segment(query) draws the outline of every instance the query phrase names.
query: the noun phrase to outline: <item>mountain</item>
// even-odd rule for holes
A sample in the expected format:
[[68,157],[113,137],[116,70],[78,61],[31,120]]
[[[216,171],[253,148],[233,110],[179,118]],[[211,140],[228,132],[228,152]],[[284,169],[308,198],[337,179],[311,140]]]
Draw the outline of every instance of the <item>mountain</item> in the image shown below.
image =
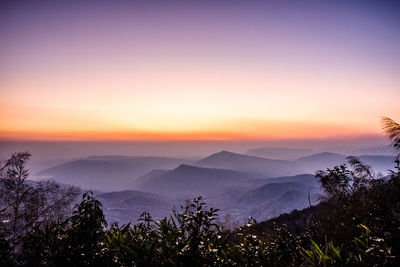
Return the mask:
[[375,172],[379,172],[383,174],[383,175],[387,175],[388,174],[388,170],[394,170],[395,162],[396,158],[395,156],[377,155],[362,155],[359,157],[362,162],[368,165],[372,166],[372,168]]
[[138,184],[137,188],[141,190],[170,196],[181,197],[195,197],[200,195],[204,196],[220,192],[221,191],[237,187],[244,189],[254,188],[266,183],[266,180],[264,176],[231,170],[205,168],[187,165],[180,165],[179,167],[169,171],[158,171],[152,172],[138,179]]
[[268,179],[267,182],[268,184],[275,183],[289,183],[289,182],[302,184],[307,185],[318,186],[318,181],[315,177],[314,175],[308,174],[301,174],[299,175],[291,176],[287,176],[275,178]]
[[[315,154],[292,161],[278,160],[221,151],[189,165],[179,163],[185,160],[171,158],[151,157],[95,156],[68,162],[40,172],[42,176],[53,177],[58,181],[96,190],[105,191],[114,191],[109,193],[97,192],[96,196],[102,201],[106,215],[109,221],[115,220],[121,222],[135,221],[143,211],[149,211],[153,217],[160,218],[165,217],[174,205],[179,206],[185,199],[203,196],[209,205],[221,209],[220,213],[221,217],[228,215],[236,222],[241,224],[246,217],[252,216],[258,220],[265,220],[285,212],[303,208],[309,206],[309,191],[311,203],[316,203],[321,192],[317,179],[311,174],[299,174],[310,173],[347,162],[345,155],[325,152]],[[374,170],[386,173],[386,169],[393,169],[395,157],[382,155],[363,155],[359,158],[365,163],[372,166]]]
[[37,175],[48,178],[52,178],[60,182],[72,184],[76,185],[85,189],[104,191],[113,191],[126,189],[128,185],[131,186],[135,179],[154,169],[167,169],[174,168],[183,163],[187,163],[191,161],[181,159],[162,157],[140,157],[118,156],[94,156],[83,159],[75,160],[40,171]]
[[160,219],[168,215],[172,208],[172,201],[159,195],[139,191],[129,190],[120,191],[105,193],[96,193],[96,198],[102,202],[105,216],[109,222],[117,222],[122,223],[135,222],[140,216],[145,211],[149,212],[154,219]]
[[204,168],[186,165],[182,165],[170,171],[160,170],[154,170],[143,176],[138,181],[137,190],[130,190],[98,194],[99,198],[103,203],[108,221],[115,220],[121,222],[135,221],[143,211],[149,211],[153,217],[160,218],[165,217],[173,205],[178,207],[187,199],[191,199],[198,196],[203,196],[209,207],[219,208],[221,218],[228,214],[234,223],[243,223],[245,218],[252,216],[258,220],[265,220],[283,212],[288,212],[294,209],[298,209],[308,206],[308,190],[310,193],[312,203],[316,203],[319,190],[317,179],[312,175],[301,175],[281,177],[270,179],[265,179],[261,176],[230,170]]
[[346,160],[346,155],[338,154],[339,153],[325,152],[321,152],[323,153],[319,153],[313,154],[309,156],[299,158],[296,160],[297,162],[312,163],[324,163],[328,161],[331,161],[333,165],[334,164],[337,162],[338,163],[343,161],[341,160]]
[[238,200],[236,206],[237,211],[241,213],[250,215],[257,220],[264,220],[275,217],[283,213],[298,209],[302,209],[310,205],[318,202],[321,191],[317,183],[310,183],[306,177],[293,176],[295,177],[282,177],[283,180],[291,180],[295,181],[299,178],[298,182],[275,182],[280,179],[279,177],[274,183],[269,183],[253,190],[249,191]]
[[314,173],[318,170],[324,170],[328,168],[332,168],[334,166],[342,164],[347,163],[346,155],[339,154],[335,153],[325,152],[315,154],[306,157],[302,157],[294,161],[298,164],[306,171],[309,173]]
[[396,155],[397,152],[396,151],[393,147],[389,146],[380,146],[378,147],[374,147],[358,149],[349,151],[348,154],[355,155],[387,155],[392,156]]
[[[347,161],[347,156],[345,155],[334,153],[323,152],[306,157],[299,158],[295,162],[303,167],[304,172],[309,173],[313,170],[315,171],[320,170],[324,170],[331,167],[338,165],[345,164],[349,165]],[[396,157],[395,156],[379,155],[361,155],[359,157],[362,162],[368,165],[370,165],[375,172],[380,172],[383,174],[387,174],[387,170],[393,169],[395,165],[394,161]]]
[[[325,170],[334,166],[343,164],[347,164],[347,156],[342,154],[326,152],[318,153],[304,157],[301,157],[293,161],[269,159],[261,157],[252,156],[229,152],[227,151],[221,151],[221,152],[213,154],[192,164],[199,167],[226,169],[239,171],[261,175],[269,178],[295,175],[309,173],[307,174],[312,174],[319,170]],[[375,171],[386,174],[388,169],[393,169],[395,156],[377,155],[363,155],[359,158],[367,164],[372,166]]]
[[310,187],[305,184],[292,182],[284,182],[280,183],[269,183],[257,188],[250,191],[243,196],[239,201],[241,203],[245,203],[246,205],[251,204],[259,204],[281,196],[288,191],[303,191],[307,193]]
[[314,153],[313,152],[313,151],[309,149],[284,148],[274,148],[268,147],[266,148],[257,148],[249,150],[246,153],[247,155],[263,157],[271,159],[284,160],[294,160],[300,157],[308,156]]
[[260,157],[252,156],[245,155],[226,151],[221,151],[221,152],[213,154],[209,156],[194,163],[194,165],[202,167],[212,168],[227,169],[262,175],[269,178],[273,177],[277,177],[287,175],[293,175],[298,174],[303,172],[298,168],[297,164],[289,161],[269,159]]

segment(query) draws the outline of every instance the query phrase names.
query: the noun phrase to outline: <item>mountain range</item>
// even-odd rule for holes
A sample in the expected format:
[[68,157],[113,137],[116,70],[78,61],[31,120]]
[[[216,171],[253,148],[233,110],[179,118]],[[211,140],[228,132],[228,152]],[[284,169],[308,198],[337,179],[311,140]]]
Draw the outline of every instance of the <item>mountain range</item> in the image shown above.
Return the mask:
[[203,168],[195,166],[185,165],[184,164],[172,170],[168,171],[154,171],[138,179],[138,184],[137,188],[144,191],[152,192],[169,196],[188,197],[193,197],[199,195],[205,196],[217,193],[223,190],[239,187],[240,188],[251,189],[266,183],[266,178],[260,175],[231,170],[221,169]]
[[264,148],[257,148],[248,150],[245,154],[248,155],[253,156],[257,156],[271,159],[284,160],[294,160],[298,158],[311,155],[314,153],[311,149],[291,148],[277,148],[268,147]]
[[108,191],[123,190],[136,179],[154,169],[160,168],[167,169],[174,168],[182,164],[192,162],[188,160],[164,157],[142,157],[120,156],[92,156],[85,158],[71,161],[40,171],[36,175],[41,177],[52,178],[60,182],[76,185],[82,188],[103,191]]
[[251,173],[261,175],[268,178],[281,176],[284,175],[292,175],[299,174],[299,170],[296,164],[292,162],[284,160],[277,160],[260,157],[252,156],[225,151],[223,151],[213,154],[194,163],[194,165],[202,167],[213,168],[227,169]]
[[[39,172],[39,176],[52,178],[59,182],[77,185],[85,189],[96,190],[96,195],[103,203],[106,215],[109,220],[122,222],[135,221],[143,211],[148,211],[156,218],[163,218],[173,206],[177,206],[187,199],[199,196],[204,196],[209,206],[221,208],[221,216],[228,216],[234,221],[240,223],[248,216],[252,216],[258,220],[264,220],[295,209],[301,209],[318,202],[321,192],[317,180],[312,173],[318,170],[346,163],[346,155],[326,152],[309,155],[292,160],[279,160],[224,151],[210,155],[197,161],[164,157],[94,156],[66,162]],[[359,158],[365,163],[372,166],[377,171],[386,174],[386,170],[393,168],[395,157],[384,155],[363,155]]]

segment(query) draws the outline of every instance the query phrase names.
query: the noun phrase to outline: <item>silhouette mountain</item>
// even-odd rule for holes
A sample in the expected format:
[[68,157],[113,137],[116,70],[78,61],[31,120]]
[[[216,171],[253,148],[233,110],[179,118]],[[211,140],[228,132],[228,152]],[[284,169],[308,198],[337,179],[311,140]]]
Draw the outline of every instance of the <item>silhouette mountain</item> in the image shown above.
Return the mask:
[[118,156],[93,156],[86,158],[72,161],[50,168],[40,171],[37,175],[55,179],[57,181],[72,184],[87,189],[105,191],[113,191],[126,189],[128,185],[131,186],[133,181],[137,178],[154,169],[165,169],[174,168],[189,161],[181,159],[162,157],[140,157]]
[[228,169],[262,175],[269,178],[273,177],[277,177],[287,175],[294,175],[299,173],[299,169],[297,168],[297,164],[289,161],[269,159],[260,157],[252,156],[225,151],[221,151],[221,152],[213,154],[207,157],[196,162],[194,165],[203,167],[212,168]]
[[319,153],[313,154],[312,155],[304,157],[299,158],[295,161],[300,162],[308,162],[306,163],[314,162],[318,162],[322,161],[324,162],[328,160],[335,161],[341,161],[346,159],[346,156],[341,154],[329,152],[323,152]]
[[376,155],[360,155],[360,160],[366,164],[372,166],[372,169],[376,172],[380,172],[384,175],[388,175],[388,170],[393,169],[393,165],[394,167],[395,165],[396,156]]
[[[346,155],[339,154],[335,153],[323,152],[306,157],[299,158],[295,162],[300,165],[307,173],[309,169],[310,170],[324,170],[333,166],[344,164],[348,164]],[[395,156],[379,155],[361,155],[359,157],[362,162],[373,167],[371,168],[376,172],[380,172],[386,174],[388,169],[391,169],[394,164]]]
[[290,182],[303,184],[306,185],[310,185],[317,186],[319,185],[318,181],[315,177],[314,175],[308,174],[301,174],[299,175],[291,176],[287,176],[275,178],[268,179],[267,182],[268,184],[277,183],[286,183]]
[[249,191],[237,200],[236,208],[240,214],[249,214],[257,220],[265,220],[279,215],[282,213],[289,212],[295,209],[302,209],[309,206],[309,196],[312,204],[318,203],[319,199],[319,196],[322,192],[319,187],[317,180],[313,175],[299,175],[295,176],[281,177],[272,179],[268,179],[268,183],[255,189]]
[[284,160],[294,160],[300,157],[308,156],[314,153],[313,152],[313,151],[309,149],[287,148],[274,148],[269,147],[265,148],[259,148],[251,149],[246,152],[246,155],[256,156],[263,157],[271,159]]
[[[226,151],[222,151],[211,155],[189,165],[187,160],[171,158],[155,157],[96,156],[75,160],[41,171],[39,174],[45,177],[51,177],[60,182],[79,186],[85,189],[113,192],[109,193],[97,193],[105,204],[107,217],[113,218],[121,222],[137,219],[144,210],[148,211],[156,217],[160,218],[166,215],[163,211],[169,211],[172,205],[182,203],[183,199],[196,197],[201,195],[205,197],[208,203],[228,213],[238,222],[242,222],[247,216],[252,216],[259,220],[264,220],[292,210],[307,207],[309,190],[313,204],[317,200],[316,195],[320,192],[319,185],[313,174],[317,170],[321,170],[347,162],[345,155],[325,152],[315,154],[292,161],[271,159],[234,153]],[[371,165],[375,171],[386,174],[386,170],[392,168],[395,156],[369,155],[363,155],[359,158],[366,164]]]
[[204,168],[195,166],[186,165],[182,164],[178,168],[168,171],[154,171],[138,179],[138,184],[137,188],[141,190],[151,192],[172,196],[181,196],[194,197],[200,195],[206,196],[226,189],[237,187],[251,189],[266,183],[266,180],[264,176],[231,170],[221,169]]
[[356,155],[388,155],[392,156],[396,155],[396,151],[393,147],[389,146],[381,146],[377,147],[374,147],[357,149],[349,151],[349,154]]

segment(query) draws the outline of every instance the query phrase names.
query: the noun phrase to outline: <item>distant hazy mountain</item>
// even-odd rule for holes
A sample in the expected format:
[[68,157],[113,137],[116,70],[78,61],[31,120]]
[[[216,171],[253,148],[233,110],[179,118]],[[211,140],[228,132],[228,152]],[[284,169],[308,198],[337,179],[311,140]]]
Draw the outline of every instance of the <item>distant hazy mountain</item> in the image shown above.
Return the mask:
[[[295,162],[301,165],[307,173],[309,169],[310,170],[324,170],[328,168],[342,164],[348,164],[347,160],[347,156],[340,154],[324,152],[305,157],[299,158]],[[361,155],[359,157],[362,162],[371,166],[375,172],[380,172],[386,174],[388,169],[393,169],[395,157],[394,156],[378,155]]]
[[255,204],[259,204],[270,200],[280,196],[284,193],[290,190],[294,190],[307,191],[308,189],[307,185],[301,183],[289,182],[285,182],[281,183],[269,183],[250,191],[238,201],[247,205]]
[[[299,209],[309,206],[308,192],[313,203],[317,202],[317,194],[321,193],[318,182],[313,175],[317,170],[324,170],[347,162],[346,155],[325,152],[302,157],[292,161],[271,159],[222,151],[193,163],[180,159],[156,157],[96,156],[72,161],[41,171],[40,175],[53,178],[63,183],[74,184],[84,188],[103,191],[118,191],[107,193],[96,193],[97,197],[102,201],[107,218],[111,221],[116,220],[122,222],[135,221],[143,211],[148,211],[156,218],[161,218],[171,212],[172,205],[180,205],[187,198],[193,198],[201,195],[205,197],[210,206],[221,209],[221,217],[228,212],[234,220],[243,223],[244,218],[252,216],[259,220],[264,220],[295,209]],[[363,155],[359,158],[365,163],[372,166],[374,170],[386,174],[386,169],[393,169],[395,156],[381,155]],[[125,189],[134,189],[139,191],[129,190]]]
[[257,156],[268,158],[270,159],[285,160],[294,160],[300,157],[308,156],[314,153],[313,152],[313,151],[309,149],[284,148],[272,148],[268,147],[270,148],[258,148],[249,150],[245,153],[248,155]]
[[254,217],[257,221],[273,217],[281,213],[303,208],[309,206],[308,193],[310,191],[310,199],[313,204],[318,202],[321,192],[318,180],[312,175],[299,175],[295,176],[291,176],[268,179],[266,184],[251,190],[245,190],[238,188],[234,190],[226,190],[225,192],[209,196],[207,199],[211,206],[216,207],[221,209],[221,219],[228,213],[231,220],[236,223],[242,224],[246,218],[250,216]]
[[183,163],[188,163],[189,161],[181,159],[161,157],[139,157],[117,156],[94,156],[69,162],[41,171],[36,175],[50,177],[60,182],[67,183],[94,190],[107,191],[123,190],[132,185],[135,179],[154,169],[167,169],[174,168]]
[[276,160],[253,156],[251,156],[225,151],[221,151],[221,152],[213,154],[207,157],[196,162],[195,165],[198,166],[212,168],[228,169],[251,173],[255,174],[262,175],[269,178],[282,176],[287,175],[293,175],[298,174],[303,172],[297,167],[297,163],[288,161],[280,160]]
[[388,155],[392,156],[396,155],[397,151],[391,146],[378,146],[380,147],[375,147],[359,149],[349,151],[348,154],[355,155]]
[[[295,175],[308,173],[309,174],[313,174],[318,170],[323,170],[338,165],[347,163],[347,156],[341,154],[326,152],[319,153],[304,157],[302,157],[292,161],[280,160],[276,160],[253,156],[246,155],[224,151],[213,154],[205,158],[194,163],[195,166],[235,170],[250,173],[261,175],[269,178]],[[388,169],[393,169],[395,156],[377,155],[361,155],[360,159],[367,164],[372,166],[375,171],[378,172],[386,173]]]
[[149,182],[151,182],[154,178],[162,175],[169,172],[169,170],[165,170],[155,169],[142,176],[137,179],[133,185],[136,186],[141,186],[146,183]]
[[319,153],[313,154],[309,156],[299,158],[295,161],[300,162],[312,163],[310,162],[316,163],[330,161],[334,164],[337,162],[341,162],[344,158],[344,160],[346,159],[346,155],[344,155],[336,153],[326,152],[321,152],[323,153]]
[[268,179],[267,182],[268,184],[275,183],[299,183],[305,185],[319,186],[318,185],[318,181],[315,177],[314,175],[308,174],[300,174],[302,175],[288,176],[281,177]]
[[361,161],[373,167],[371,168],[376,172],[380,172],[384,175],[388,175],[388,170],[394,170],[395,163],[394,162],[396,158],[395,156],[375,155],[361,155],[360,157]]
[[[248,212],[255,215],[253,217],[258,221],[262,221],[268,219],[278,216],[283,213],[287,213],[296,210],[300,210],[309,207],[308,192],[299,190],[290,190],[282,192],[282,195],[268,201],[258,204],[260,205],[249,206]],[[316,203],[314,200],[314,204]]]
[[303,175],[280,177],[272,179],[264,179],[259,176],[242,172],[219,169],[211,169],[185,165],[181,165],[177,168],[169,171],[153,171],[140,178],[141,186],[139,191],[130,190],[105,193],[97,193],[96,196],[103,204],[106,217],[110,222],[115,221],[124,222],[135,221],[143,211],[149,211],[154,218],[158,219],[168,215],[172,210],[172,206],[178,207],[187,199],[191,199],[200,195],[204,197],[209,207],[219,208],[221,219],[229,212],[232,221],[242,224],[245,218],[252,216],[258,220],[265,220],[283,212],[288,212],[294,209],[298,209],[308,206],[308,192],[310,192],[312,203],[316,203],[319,185],[313,175]]
[[[238,211],[243,214],[249,214],[257,220],[263,220],[277,216],[285,212],[289,212],[295,209],[302,209],[309,206],[309,196],[312,204],[317,203],[321,192],[315,178],[311,176],[298,176],[277,178],[273,183],[269,183],[246,193],[243,197],[238,200],[237,205]],[[276,182],[280,180],[296,181],[298,182]]]
[[306,157],[302,157],[296,160],[295,162],[302,166],[303,170],[310,170],[311,173],[315,173],[315,171],[320,170],[324,170],[327,168],[331,168],[334,166],[342,164],[347,163],[346,156],[341,154],[327,152],[324,152],[315,154]]
[[131,190],[126,190],[124,191],[119,191],[107,193],[97,193],[96,198],[102,202],[105,215],[109,222],[116,222],[122,223],[135,222],[140,216],[145,211],[149,212],[154,219],[160,219],[166,216],[171,212],[172,206],[172,202],[164,197],[155,194]]
[[205,196],[219,192],[226,189],[238,187],[248,189],[254,188],[266,183],[266,180],[264,176],[231,170],[206,168],[186,165],[182,165],[177,168],[169,171],[160,171],[152,172],[142,177],[138,180],[139,184],[137,188],[141,190],[151,192],[172,196],[185,197],[183,196],[194,197],[201,195]]

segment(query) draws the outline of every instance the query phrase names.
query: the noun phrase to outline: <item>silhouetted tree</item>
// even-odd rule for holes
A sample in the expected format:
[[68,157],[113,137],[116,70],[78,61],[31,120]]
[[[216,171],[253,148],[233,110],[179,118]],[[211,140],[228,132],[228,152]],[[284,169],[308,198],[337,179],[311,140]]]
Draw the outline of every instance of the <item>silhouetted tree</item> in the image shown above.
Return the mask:
[[0,230],[6,233],[5,240],[9,241],[12,253],[14,263],[21,247],[21,238],[25,236],[33,227],[37,227],[48,221],[58,220],[69,213],[71,204],[75,200],[79,193],[79,189],[71,186],[63,186],[51,181],[32,182],[27,181],[29,173],[25,166],[31,155],[27,152],[21,153],[13,153],[10,159],[1,162],[0,167]]
[[397,123],[393,120],[389,118],[383,116],[382,121],[383,128],[386,133],[392,142],[392,146],[398,150],[400,154],[400,124]]

